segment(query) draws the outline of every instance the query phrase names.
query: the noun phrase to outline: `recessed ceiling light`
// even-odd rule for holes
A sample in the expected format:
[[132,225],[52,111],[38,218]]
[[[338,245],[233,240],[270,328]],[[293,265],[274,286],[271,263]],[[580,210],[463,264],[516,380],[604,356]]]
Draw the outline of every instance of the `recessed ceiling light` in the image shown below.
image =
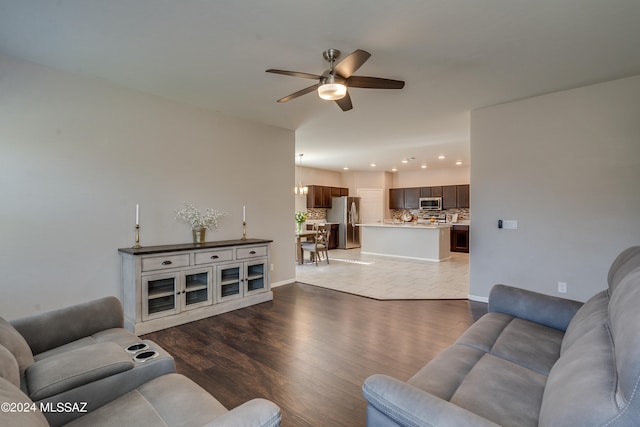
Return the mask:
[[409,162],[409,160],[405,159],[404,160],[403,158],[402,163],[406,163],[405,164]]
[[349,168],[348,167],[344,167],[343,170],[349,170]]
[[444,159],[447,158],[443,155],[440,155],[439,154],[438,159]]
[[397,171],[397,167],[396,169],[395,167],[391,169],[392,172],[396,172]]
[[377,165],[375,163],[371,163],[370,165],[371,167],[375,167]]
[[427,165],[421,165],[421,168],[426,169],[427,167]]
[[458,161],[457,160],[456,165],[461,165],[462,163],[462,161]]

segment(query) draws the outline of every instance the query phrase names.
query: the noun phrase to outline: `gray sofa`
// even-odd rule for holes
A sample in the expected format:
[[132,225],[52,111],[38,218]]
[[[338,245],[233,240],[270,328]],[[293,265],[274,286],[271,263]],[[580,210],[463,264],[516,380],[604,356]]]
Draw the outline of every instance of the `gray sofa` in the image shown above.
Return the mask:
[[174,359],[154,342],[141,339],[123,327],[124,320],[121,304],[116,298],[109,297],[8,322],[0,317],[0,404],[5,405],[0,412],[0,426],[120,426],[125,425],[148,426],[211,426],[274,427],[280,425],[280,409],[274,404],[264,399],[254,399],[229,411],[212,396],[186,377],[175,373]]
[[490,294],[488,312],[475,323],[452,345],[427,364],[406,382],[378,374],[367,378],[363,386],[363,393],[367,401],[367,423],[369,427],[394,426],[640,426],[640,245],[623,251],[611,265],[608,276],[608,288],[598,293],[583,304],[502,285],[494,286]]

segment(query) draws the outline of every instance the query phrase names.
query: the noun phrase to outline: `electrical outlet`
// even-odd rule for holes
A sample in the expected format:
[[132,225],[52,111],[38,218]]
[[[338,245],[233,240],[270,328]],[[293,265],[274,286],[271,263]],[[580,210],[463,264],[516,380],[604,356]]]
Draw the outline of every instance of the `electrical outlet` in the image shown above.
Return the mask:
[[270,267],[270,271],[274,271],[274,266],[271,262]]
[[558,292],[561,293],[567,293],[567,283],[565,282],[558,282]]

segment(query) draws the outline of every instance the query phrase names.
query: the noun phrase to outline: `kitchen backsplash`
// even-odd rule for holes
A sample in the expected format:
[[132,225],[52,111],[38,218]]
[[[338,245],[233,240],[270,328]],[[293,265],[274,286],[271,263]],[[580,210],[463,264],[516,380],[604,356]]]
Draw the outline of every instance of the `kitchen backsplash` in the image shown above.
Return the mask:
[[[443,211],[433,211],[425,212],[418,209],[411,209],[408,211],[419,218],[427,218],[431,215],[441,216],[442,214],[446,215],[448,221],[450,221],[451,216],[454,214],[458,214],[458,220],[470,220],[470,208],[459,208],[455,209],[450,209]],[[327,216],[327,208],[307,208],[308,220],[326,220]],[[392,219],[401,220],[402,214],[407,210],[401,209],[392,209],[391,211]]]
[[[441,211],[422,211],[418,209],[409,209],[409,212],[413,215],[419,218],[428,218],[431,216],[439,216],[446,215],[447,221],[449,223],[453,214],[458,214],[458,220],[470,220],[470,208],[457,208],[455,209],[449,209]],[[401,221],[403,213],[407,211],[406,209],[392,209],[391,211],[392,219],[399,220]]]
[[325,208],[309,208],[308,210],[307,208],[308,217],[307,215],[307,220],[326,220],[327,216],[327,209]]

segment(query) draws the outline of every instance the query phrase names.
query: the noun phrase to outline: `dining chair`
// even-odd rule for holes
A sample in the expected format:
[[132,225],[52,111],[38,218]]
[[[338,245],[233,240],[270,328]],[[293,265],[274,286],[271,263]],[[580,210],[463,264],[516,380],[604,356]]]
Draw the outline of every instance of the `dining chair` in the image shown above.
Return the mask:
[[327,263],[329,265],[328,248],[330,229],[325,225],[314,225],[315,235],[312,241],[304,242],[302,243],[303,255],[304,260],[304,251],[310,252],[310,257],[313,262],[314,258],[316,266],[318,265],[318,258],[320,260],[323,252]]

